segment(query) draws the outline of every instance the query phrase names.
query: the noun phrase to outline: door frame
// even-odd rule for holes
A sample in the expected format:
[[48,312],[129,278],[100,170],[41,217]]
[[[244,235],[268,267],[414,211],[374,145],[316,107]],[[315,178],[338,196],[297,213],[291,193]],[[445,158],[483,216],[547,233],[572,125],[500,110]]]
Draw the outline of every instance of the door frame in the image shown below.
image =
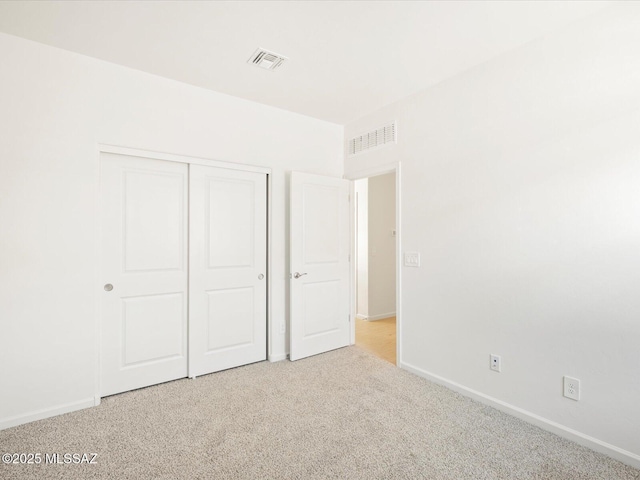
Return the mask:
[[351,180],[351,190],[350,195],[353,200],[350,205],[351,243],[351,256],[352,260],[350,269],[351,311],[351,345],[355,344],[356,301],[357,293],[356,287],[357,269],[356,246],[357,238],[356,233],[356,218],[355,185],[353,181],[390,173],[395,173],[395,192],[396,196],[395,215],[395,223],[396,235],[395,242],[396,266],[396,366],[401,369],[402,361],[402,284],[401,269],[402,265],[401,238],[401,162],[397,161],[345,174],[343,178]]
[[270,362],[272,358],[272,334],[271,309],[272,301],[271,297],[272,273],[271,262],[272,228],[272,168],[181,155],[103,144],[97,144],[95,174],[97,188],[95,198],[97,215],[95,221],[95,242],[94,255],[96,268],[95,272],[95,283],[96,307],[94,323],[95,340],[94,393],[94,405],[100,405],[100,389],[101,345],[102,337],[101,326],[102,304],[102,239],[102,228],[103,214],[99,207],[102,193],[100,187],[101,183],[100,170],[102,153],[107,153],[189,164],[208,166],[233,170],[246,171],[265,174],[266,178],[267,245],[266,288],[267,356]]

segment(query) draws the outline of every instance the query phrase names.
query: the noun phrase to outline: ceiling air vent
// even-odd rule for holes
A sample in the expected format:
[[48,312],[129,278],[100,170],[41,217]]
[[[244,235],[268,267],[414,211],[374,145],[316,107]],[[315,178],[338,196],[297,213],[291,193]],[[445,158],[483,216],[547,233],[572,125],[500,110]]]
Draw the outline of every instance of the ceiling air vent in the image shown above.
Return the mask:
[[396,142],[396,125],[395,122],[379,128],[353,138],[348,141],[348,154],[351,156],[387,144]]
[[274,53],[261,48],[258,48],[250,58],[247,62],[248,63],[261,68],[269,70],[274,70],[281,66],[287,58],[279,54]]

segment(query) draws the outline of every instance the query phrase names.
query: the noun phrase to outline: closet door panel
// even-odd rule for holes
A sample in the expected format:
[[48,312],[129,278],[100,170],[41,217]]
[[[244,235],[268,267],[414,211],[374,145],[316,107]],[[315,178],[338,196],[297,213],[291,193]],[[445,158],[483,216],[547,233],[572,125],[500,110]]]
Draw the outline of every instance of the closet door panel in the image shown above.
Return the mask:
[[196,376],[251,363],[266,359],[266,261],[267,257],[266,230],[266,176],[262,174],[211,167],[192,165],[190,169],[190,279],[189,308],[190,313],[189,332],[189,376]]
[[188,166],[184,164],[104,153],[101,157],[102,270],[103,289],[101,293],[101,322],[100,395],[105,396],[184,377],[187,373],[187,292]]

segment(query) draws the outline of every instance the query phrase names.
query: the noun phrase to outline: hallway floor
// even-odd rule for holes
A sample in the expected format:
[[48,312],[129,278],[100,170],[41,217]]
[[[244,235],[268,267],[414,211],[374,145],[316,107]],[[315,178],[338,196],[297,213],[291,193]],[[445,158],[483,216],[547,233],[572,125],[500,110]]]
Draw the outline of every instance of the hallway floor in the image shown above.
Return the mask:
[[369,321],[356,319],[356,344],[379,357],[395,365],[396,365],[396,316],[374,321]]

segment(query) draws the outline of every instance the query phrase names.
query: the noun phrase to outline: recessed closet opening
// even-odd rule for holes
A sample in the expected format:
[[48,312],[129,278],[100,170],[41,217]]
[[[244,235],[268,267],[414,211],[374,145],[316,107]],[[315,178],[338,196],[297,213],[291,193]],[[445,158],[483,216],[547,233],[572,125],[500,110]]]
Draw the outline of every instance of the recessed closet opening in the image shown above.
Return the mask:
[[99,322],[99,396],[105,396],[189,376],[194,377],[268,359],[268,169],[108,147],[100,153],[101,261],[101,295]]

